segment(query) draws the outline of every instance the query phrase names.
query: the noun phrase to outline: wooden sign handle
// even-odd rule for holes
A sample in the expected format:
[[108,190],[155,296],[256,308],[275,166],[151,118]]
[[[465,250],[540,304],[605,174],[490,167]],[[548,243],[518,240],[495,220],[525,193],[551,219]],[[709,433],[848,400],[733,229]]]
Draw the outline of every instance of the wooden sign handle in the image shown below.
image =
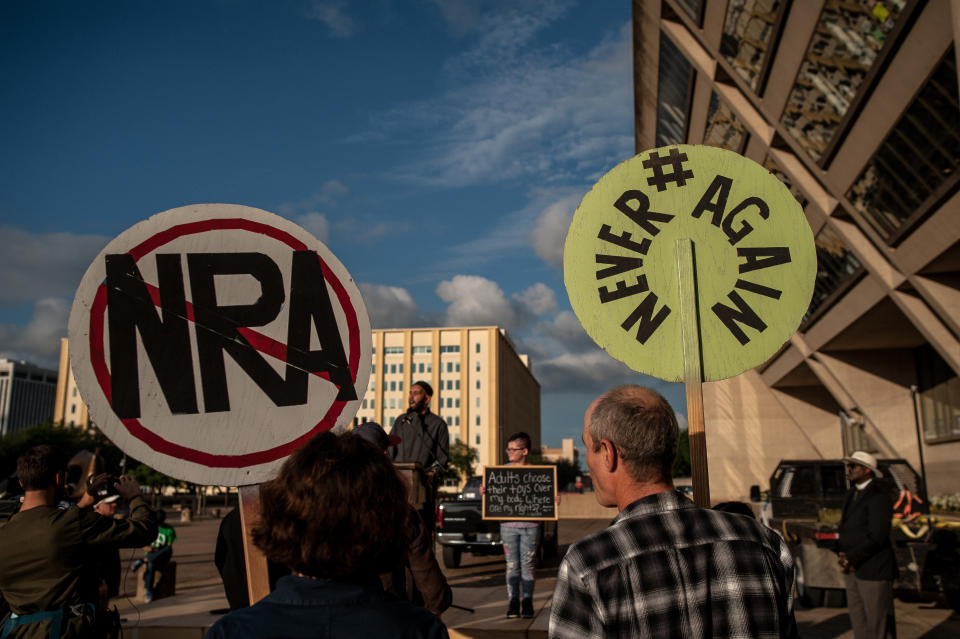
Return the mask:
[[261,514],[260,501],[260,484],[252,484],[238,487],[244,553],[249,601],[251,606],[270,592],[270,585],[266,557],[252,542],[252,529],[259,522]]
[[690,443],[691,468],[695,503],[704,508],[711,508],[703,407],[702,384],[701,338],[699,326],[695,255],[692,239],[676,239],[677,272],[679,279],[679,308],[681,324],[684,378],[687,406],[688,434]]

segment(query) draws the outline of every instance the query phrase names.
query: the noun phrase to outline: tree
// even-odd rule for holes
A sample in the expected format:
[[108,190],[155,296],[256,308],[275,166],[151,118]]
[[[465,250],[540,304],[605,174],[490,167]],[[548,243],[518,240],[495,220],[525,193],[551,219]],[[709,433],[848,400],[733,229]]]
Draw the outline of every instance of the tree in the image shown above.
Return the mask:
[[474,474],[475,465],[479,458],[478,451],[462,441],[457,441],[450,446],[448,467],[442,475],[442,479],[455,479],[459,481],[465,480]]
[[679,435],[678,450],[673,466],[672,473],[672,477],[689,477],[691,474],[691,463],[690,454],[689,435],[688,430],[682,430]]
[[579,460],[576,462],[563,458],[556,460],[545,459],[539,452],[535,452],[528,457],[528,463],[535,465],[553,465],[557,467],[557,487],[558,491],[575,482],[577,477],[584,474],[579,465]]

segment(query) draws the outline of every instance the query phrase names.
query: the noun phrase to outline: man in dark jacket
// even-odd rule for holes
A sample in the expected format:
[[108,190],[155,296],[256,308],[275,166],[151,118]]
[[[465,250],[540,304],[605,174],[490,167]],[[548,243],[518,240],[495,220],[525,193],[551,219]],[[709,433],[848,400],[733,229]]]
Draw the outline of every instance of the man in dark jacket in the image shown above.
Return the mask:
[[892,584],[897,574],[897,566],[890,538],[893,509],[891,496],[887,486],[881,481],[882,475],[874,456],[859,450],[845,459],[851,487],[845,499],[839,531],[839,560],[843,568],[850,617],[856,639],[896,637],[893,601]]
[[61,509],[58,505],[58,493],[63,491],[66,460],[51,446],[36,446],[18,459],[17,474],[26,494],[21,508],[0,531],[0,591],[14,614],[5,627],[11,639],[61,637],[103,637],[103,632],[95,626],[95,611],[100,581],[99,568],[100,550],[106,547],[137,547],[149,543],[157,534],[154,512],[148,507],[135,480],[123,475],[116,483],[116,493],[131,506],[129,519],[121,520],[101,516],[92,510],[95,492],[109,479],[106,475],[97,476],[77,505]]

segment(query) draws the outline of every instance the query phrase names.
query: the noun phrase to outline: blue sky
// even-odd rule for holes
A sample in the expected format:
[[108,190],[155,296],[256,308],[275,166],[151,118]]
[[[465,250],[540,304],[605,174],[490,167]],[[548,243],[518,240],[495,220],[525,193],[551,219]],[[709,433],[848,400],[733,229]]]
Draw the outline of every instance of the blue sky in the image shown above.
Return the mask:
[[630,2],[431,0],[299,1],[207,0],[162,2],[58,2],[6,0],[0,4],[0,348],[0,354],[53,366],[75,289],[87,265],[113,236],[155,213],[191,203],[230,202],[266,209],[298,222],[327,244],[360,284],[374,327],[479,324],[503,325],[521,352],[528,352],[542,388],[542,435],[547,446],[581,434],[583,410],[593,397],[618,383],[641,382],[661,390],[680,413],[685,413],[682,386],[636,375],[592,344],[573,315],[562,282],[562,240],[576,205],[598,177],[633,153],[633,125]]

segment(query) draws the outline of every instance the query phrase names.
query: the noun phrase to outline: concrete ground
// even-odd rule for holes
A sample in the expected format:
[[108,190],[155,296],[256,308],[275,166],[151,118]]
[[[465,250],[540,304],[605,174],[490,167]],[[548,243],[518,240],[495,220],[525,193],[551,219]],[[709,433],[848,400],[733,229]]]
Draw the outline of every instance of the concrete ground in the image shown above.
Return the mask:
[[[155,639],[168,638],[201,639],[205,631],[223,612],[227,606],[219,576],[212,561],[219,519],[201,519],[188,523],[178,523],[176,513],[171,512],[169,520],[175,526],[178,537],[173,557],[177,564],[177,595],[145,604],[134,601],[136,584],[132,573],[128,573],[120,588],[125,595],[115,601],[124,619],[124,637],[135,639]],[[441,616],[452,638],[546,638],[550,602],[556,574],[557,561],[538,568],[536,589],[534,598],[536,615],[533,619],[505,619],[506,601],[503,555],[475,556],[464,554],[460,569],[444,570],[454,591],[454,605],[474,609],[474,613],[452,607]],[[923,603],[909,603],[896,600],[898,639],[944,639],[960,637],[960,617],[950,610]],[[817,608],[796,611],[800,637],[812,639],[854,639],[845,608]],[[568,544],[606,525],[609,520],[586,520],[566,519],[559,522],[561,555]],[[121,554],[125,569],[131,558],[140,555],[139,551],[125,551]]]

